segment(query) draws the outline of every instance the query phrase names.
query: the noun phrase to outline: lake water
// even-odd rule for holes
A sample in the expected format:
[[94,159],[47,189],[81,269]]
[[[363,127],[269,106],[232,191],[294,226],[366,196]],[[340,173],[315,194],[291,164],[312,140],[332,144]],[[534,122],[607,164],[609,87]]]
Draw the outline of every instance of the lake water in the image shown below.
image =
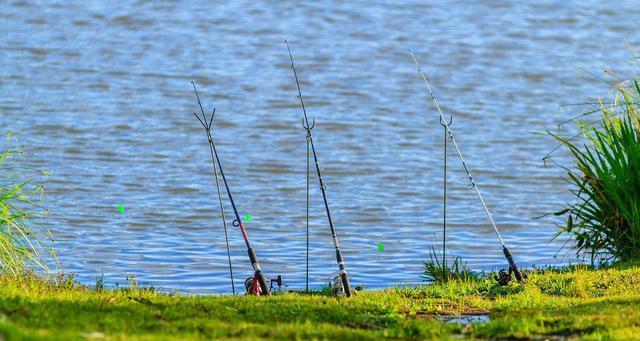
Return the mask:
[[[640,10],[635,2],[559,1],[482,1],[470,4],[407,2],[321,2],[305,3],[236,1],[225,4],[191,1],[4,1],[0,11],[0,128],[14,131],[28,146],[28,164],[53,172],[46,180],[47,224],[52,231],[61,266],[91,284],[102,271],[108,285],[122,284],[128,274],[157,287],[197,293],[230,292],[226,252],[205,133],[192,114],[198,107],[189,81],[197,80],[207,110],[217,109],[214,137],[241,215],[252,216],[246,227],[267,276],[282,274],[291,289],[304,287],[305,251],[305,133],[284,40],[290,40],[310,115],[316,119],[315,138],[335,225],[353,284],[372,288],[418,281],[430,247],[441,247],[443,130],[406,49],[414,49],[445,111],[454,115],[452,129],[505,238],[517,261],[527,266],[563,264],[574,259],[571,250],[558,251],[564,240],[553,240],[557,218],[532,219],[558,209],[571,198],[561,168],[544,166],[541,158],[556,145],[551,138],[533,134],[581,112],[579,107],[560,108],[561,104],[589,101],[607,94],[608,86],[580,69],[600,74],[605,66],[623,75],[631,72],[631,53],[624,45],[640,46],[636,23]],[[450,153],[448,234],[450,255],[462,257],[475,271],[506,267],[497,239],[454,155]],[[330,279],[337,267],[317,179],[312,177],[311,284],[316,288]],[[230,235],[237,285],[252,274],[239,230],[231,228]],[[568,166],[570,160],[560,153],[555,160]]]

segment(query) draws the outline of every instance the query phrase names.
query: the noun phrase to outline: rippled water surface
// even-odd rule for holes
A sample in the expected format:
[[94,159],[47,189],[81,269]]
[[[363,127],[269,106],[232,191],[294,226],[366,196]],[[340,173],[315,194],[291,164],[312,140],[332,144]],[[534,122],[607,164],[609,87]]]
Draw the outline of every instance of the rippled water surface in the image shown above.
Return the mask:
[[[198,109],[189,80],[198,81],[206,109],[217,108],[214,137],[241,215],[252,215],[246,227],[267,275],[283,274],[291,289],[304,286],[305,252],[305,136],[284,40],[291,42],[309,112],[316,120],[314,133],[333,216],[352,281],[370,288],[418,281],[430,246],[438,247],[441,239],[443,132],[406,49],[414,49],[445,110],[454,115],[452,129],[517,260],[530,266],[568,262],[566,251],[554,257],[564,241],[553,241],[556,219],[531,219],[559,208],[570,197],[560,169],[543,167],[542,157],[556,145],[551,139],[534,134],[574,115],[576,111],[560,109],[559,104],[579,102],[606,95],[608,86],[579,69],[600,73],[603,66],[622,72],[630,68],[631,53],[623,45],[640,46],[637,28],[639,9],[633,2],[543,1],[533,4],[505,1],[483,1],[473,4],[424,3],[314,2],[305,3],[236,1],[225,4],[196,1],[11,1],[0,4],[0,128],[14,131],[27,146],[29,164],[53,172],[46,180],[47,223],[56,237],[55,247],[62,267],[90,284],[101,271],[109,284],[122,283],[128,273],[158,287],[196,292],[230,292],[222,226],[216,198],[205,134],[191,113]],[[505,266],[496,236],[468,185],[457,158],[450,152],[449,238],[451,255],[463,257],[476,270]],[[311,285],[321,286],[337,268],[317,180],[312,177]],[[237,284],[251,273],[239,230],[230,231]],[[560,154],[556,161],[568,163]]]

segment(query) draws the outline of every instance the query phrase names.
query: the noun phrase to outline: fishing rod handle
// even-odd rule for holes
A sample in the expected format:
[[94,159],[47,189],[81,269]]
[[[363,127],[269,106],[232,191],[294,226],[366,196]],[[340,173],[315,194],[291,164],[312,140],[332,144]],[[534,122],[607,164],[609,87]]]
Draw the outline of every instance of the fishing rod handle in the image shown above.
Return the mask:
[[255,271],[254,276],[257,279],[263,294],[268,296],[271,294],[265,277],[260,267],[259,262],[254,250],[252,248],[248,248],[248,253],[250,260],[251,264]]
[[341,271],[340,274],[340,276],[343,288],[345,295],[345,297],[351,297],[352,295],[351,289],[347,273],[345,272],[347,271]]
[[254,276],[256,278],[257,278],[259,284],[263,295],[267,296],[271,296],[271,292],[264,275],[260,269],[259,269],[255,271]]
[[505,246],[503,246],[503,252],[509,264],[511,270],[514,274],[518,282],[523,282],[523,277],[517,266],[509,249]]
[[347,297],[351,297],[352,293],[352,292],[345,265],[342,255],[339,249],[336,249],[336,257],[339,268],[339,274],[345,295]]

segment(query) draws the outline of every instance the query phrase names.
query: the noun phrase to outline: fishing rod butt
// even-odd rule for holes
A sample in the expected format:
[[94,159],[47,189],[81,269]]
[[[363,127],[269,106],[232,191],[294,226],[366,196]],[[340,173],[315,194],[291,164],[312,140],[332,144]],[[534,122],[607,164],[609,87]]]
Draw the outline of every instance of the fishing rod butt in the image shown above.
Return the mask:
[[255,294],[270,295],[271,293],[265,277],[261,269],[258,261],[257,256],[252,248],[247,249],[251,264],[255,270],[254,274],[253,279],[259,285],[260,291],[259,293],[255,287],[255,283],[251,286],[252,290],[249,290],[249,287],[247,288],[250,293]]
[[342,254],[337,248],[336,250],[336,257],[339,269],[339,273],[338,275],[342,289],[344,293],[345,297],[352,297],[352,288],[351,288],[348,276]]
[[507,247],[503,245],[503,252],[508,262],[510,267],[509,271],[513,273],[516,278],[517,282],[523,282],[524,278],[517,266],[510,251]]
[[345,296],[346,297],[351,297],[352,295],[352,290],[349,281],[348,277],[347,272],[343,270],[343,271],[340,272],[340,278]]
[[271,291],[267,283],[266,279],[264,275],[260,269],[259,269],[255,271],[254,276],[257,280],[263,295],[269,296],[271,295]]

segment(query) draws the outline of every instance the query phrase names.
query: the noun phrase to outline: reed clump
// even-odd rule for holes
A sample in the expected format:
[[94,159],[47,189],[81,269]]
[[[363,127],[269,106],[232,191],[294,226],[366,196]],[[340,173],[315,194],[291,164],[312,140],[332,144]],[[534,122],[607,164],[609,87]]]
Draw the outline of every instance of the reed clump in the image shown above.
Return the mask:
[[459,257],[454,258],[451,262],[447,263],[445,258],[440,259],[434,249],[431,247],[430,255],[430,259],[424,263],[424,270],[421,277],[425,282],[436,283],[445,283],[449,281],[471,281],[476,280],[480,277],[468,268],[465,262]]
[[18,143],[10,132],[0,135],[5,142],[0,153],[0,268],[2,273],[13,276],[20,276],[25,272],[37,269],[48,271],[51,264],[55,264],[55,254],[49,243],[53,241],[48,229],[43,226],[41,221],[46,210],[39,204],[43,198],[43,186],[34,184],[28,177],[35,176],[34,172],[43,175],[48,173],[22,166],[17,156],[23,153],[22,149],[14,147]]
[[621,261],[640,260],[640,120],[638,116],[638,110],[640,103],[640,84],[638,80],[631,80],[617,85],[612,103],[601,102],[599,113],[603,116],[597,121],[576,120],[576,123],[584,139],[574,140],[549,133],[566,147],[574,158],[575,166],[567,169],[568,179],[573,186],[572,192],[576,199],[555,215],[565,215],[567,219],[558,234],[570,234],[573,238],[578,255],[590,257],[592,262],[597,261],[604,262],[614,260]]

